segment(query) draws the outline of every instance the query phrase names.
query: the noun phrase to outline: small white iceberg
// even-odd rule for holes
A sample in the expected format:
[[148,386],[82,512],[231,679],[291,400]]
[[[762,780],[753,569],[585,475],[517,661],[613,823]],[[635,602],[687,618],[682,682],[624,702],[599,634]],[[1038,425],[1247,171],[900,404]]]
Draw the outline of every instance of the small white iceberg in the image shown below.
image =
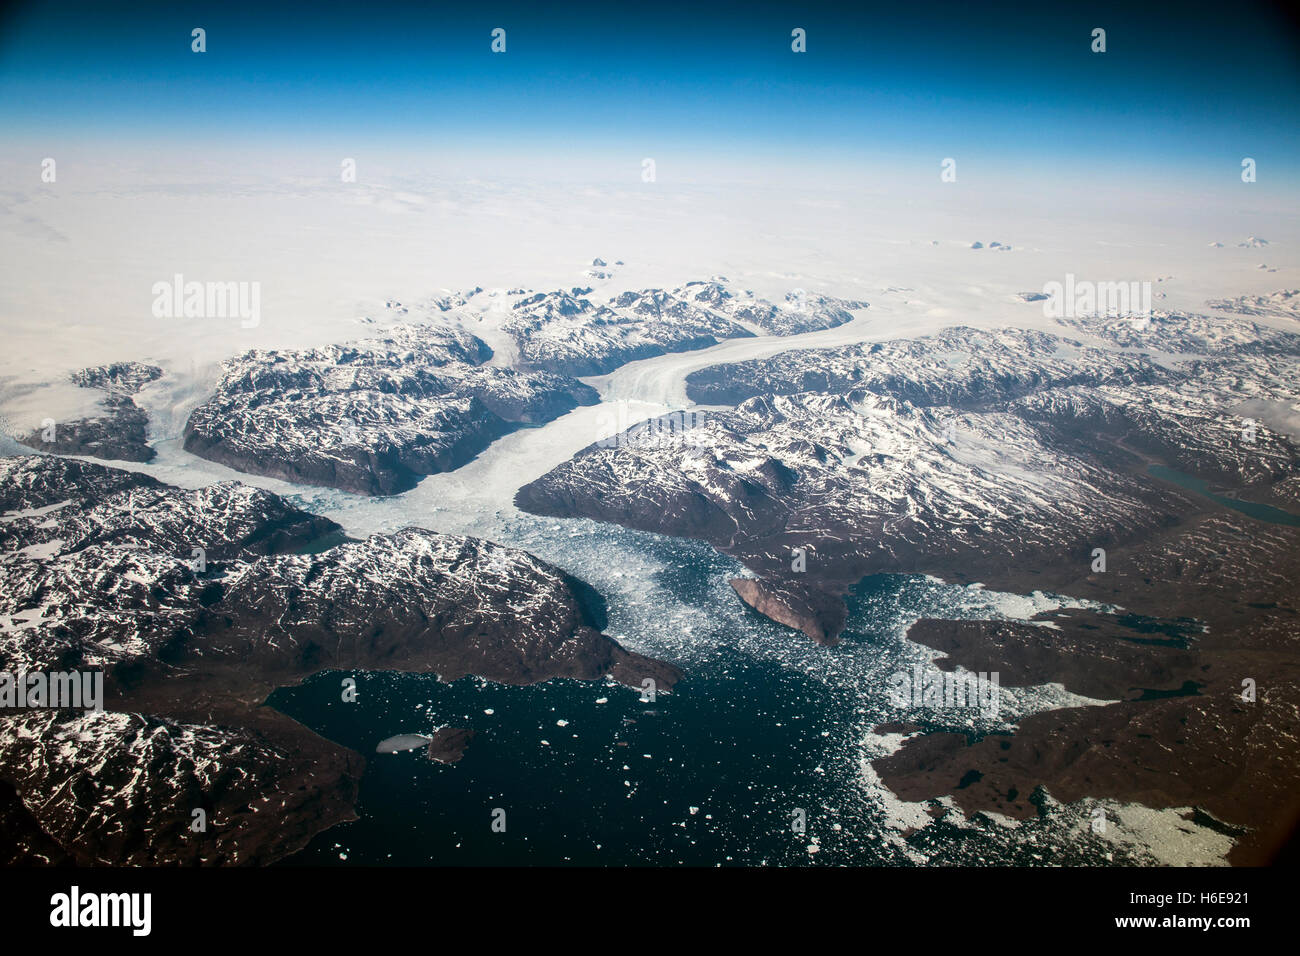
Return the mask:
[[402,734],[385,739],[376,746],[376,753],[395,753],[417,749],[428,745],[434,738],[420,734]]

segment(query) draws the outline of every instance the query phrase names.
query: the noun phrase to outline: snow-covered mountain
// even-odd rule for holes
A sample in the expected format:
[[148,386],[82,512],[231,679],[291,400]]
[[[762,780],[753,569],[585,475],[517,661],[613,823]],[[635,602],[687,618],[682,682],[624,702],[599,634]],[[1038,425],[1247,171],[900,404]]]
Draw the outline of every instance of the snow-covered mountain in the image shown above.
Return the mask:
[[49,427],[38,428],[18,438],[21,443],[41,451],[60,454],[83,455],[112,460],[147,462],[153,459],[155,452],[147,443],[148,418],[132,398],[141,388],[162,376],[163,370],[156,366],[135,362],[121,362],[77,370],[70,377],[73,385],[105,393],[96,404],[101,413],[65,422],[52,421]]
[[1300,290],[1281,290],[1265,295],[1246,295],[1233,298],[1211,300],[1206,303],[1212,309],[1244,315],[1273,316],[1295,319],[1300,319]]
[[[873,571],[924,571],[978,581],[1069,560],[1085,567],[1091,549],[1150,535],[1200,506],[1186,493],[1149,477],[1145,465],[1156,461],[1262,501],[1292,499],[1297,478],[1296,440],[1238,410],[1247,397],[1300,398],[1285,375],[1268,376],[1265,357],[1228,348],[1211,363],[1201,352],[1161,365],[1147,355],[1085,347],[1079,341],[1037,332],[954,328],[934,336],[839,349],[789,352],[763,360],[707,369],[690,377],[695,398],[712,402],[745,399],[732,411],[713,415],[677,442],[610,441],[596,445],[518,491],[518,506],[540,514],[586,516],[662,533],[702,538],[745,561],[766,587],[789,595],[792,621],[816,639],[832,639],[844,614],[839,602],[825,600]],[[1204,319],[1169,320],[1148,329],[1165,354],[1205,344]],[[1280,365],[1294,369],[1300,337],[1279,335],[1272,342]],[[794,549],[807,549],[807,571],[791,571]],[[1268,382],[1267,391],[1244,389],[1242,379]]]
[[109,668],[154,659],[179,635],[194,627],[203,610],[221,595],[226,564],[299,549],[338,529],[332,522],[304,513],[273,494],[233,482],[191,491],[168,486],[148,476],[60,457],[34,456],[0,459],[0,579],[0,658],[7,669]]
[[591,290],[538,293],[517,301],[502,329],[516,341],[521,361],[530,366],[576,375],[602,375],[628,362],[673,352],[707,348],[725,339],[748,337],[756,334],[790,335],[838,326],[852,320],[851,310],[866,309],[867,303],[791,291],[779,306],[744,291],[735,291],[721,278],[707,281],[693,281],[670,290],[652,289],[625,292],[600,305],[586,296]]
[[518,427],[544,423],[574,408],[597,401],[596,391],[574,379],[545,372],[525,372],[482,364],[492,355],[485,343],[467,333],[448,328],[405,325],[381,337],[315,349],[275,351],[252,350],[227,362],[215,395],[192,413],[185,429],[185,449],[242,471],[366,494],[391,494],[410,489],[421,476],[460,467],[499,437]]
[[[252,350],[226,362],[215,395],[191,414],[185,429],[185,450],[242,471],[370,495],[399,493],[413,487],[421,476],[459,468],[498,438],[519,426],[543,424],[579,406],[597,403],[597,392],[570,376],[600,374],[637,359],[712,346],[724,339],[813,331],[843,324],[866,303],[793,292],[778,306],[715,281],[688,283],[673,290],[628,291],[600,306],[587,297],[591,289],[488,296],[490,312],[515,298],[499,329],[516,347],[518,369],[494,361],[485,341],[449,324],[482,297],[480,288],[435,298],[423,308],[448,317],[438,324],[400,324],[375,337],[353,343],[298,350]],[[389,309],[402,320],[409,319],[409,309],[393,301]]]
[[[104,672],[106,714],[8,710],[0,720],[0,779],[12,782],[22,806],[4,809],[31,823],[29,850],[39,854],[42,832],[80,862],[270,862],[350,814],[362,760],[260,704],[273,689],[325,669],[433,672],[448,680],[471,673],[504,682],[527,683],[553,678],[616,679],[639,688],[647,677],[667,691],[680,675],[676,668],[627,651],[601,632],[600,611],[580,596],[581,584],[528,553],[476,539],[410,528],[360,541],[341,541],[337,525],[293,507],[274,494],[230,481],[190,492],[142,475],[58,456],[0,458],[0,670],[87,670]],[[192,808],[207,808],[209,837],[198,840],[188,829]]]
[[766,359],[714,366],[691,373],[687,378],[688,397],[702,404],[734,404],[761,394],[790,394],[809,391],[840,393],[859,388],[922,406],[986,407],[1043,388],[1079,383],[1129,383],[1153,381],[1160,371],[1142,356],[1118,357],[1103,349],[1086,347],[1079,341],[1032,330],[1010,329],[981,330],[958,326],[924,337],[858,344],[833,349],[790,351]]

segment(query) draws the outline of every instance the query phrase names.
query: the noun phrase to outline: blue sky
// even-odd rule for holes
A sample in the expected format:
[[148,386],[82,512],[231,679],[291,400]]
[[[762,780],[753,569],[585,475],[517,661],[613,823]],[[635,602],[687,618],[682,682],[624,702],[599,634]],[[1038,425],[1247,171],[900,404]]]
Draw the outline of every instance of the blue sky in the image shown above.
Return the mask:
[[[1233,169],[1248,155],[1274,174],[1300,179],[1300,68],[1294,24],[1267,3],[1183,3],[1164,12],[1131,4],[925,3],[773,4],[572,3],[550,12],[535,4],[419,4],[69,3],[17,1],[0,20],[0,121],[12,140],[321,144],[346,150],[356,140],[434,148],[449,141],[483,150],[557,152],[620,148],[649,156],[675,149],[755,151],[855,161],[879,156],[921,161],[949,155],[1005,164],[1061,162],[1180,171]],[[489,52],[489,31],[498,25],[509,31],[506,55]],[[1096,25],[1107,29],[1107,53],[1090,52],[1090,32]],[[190,28],[206,28],[208,53],[190,52]],[[791,53],[790,30],[807,29],[808,53]]]

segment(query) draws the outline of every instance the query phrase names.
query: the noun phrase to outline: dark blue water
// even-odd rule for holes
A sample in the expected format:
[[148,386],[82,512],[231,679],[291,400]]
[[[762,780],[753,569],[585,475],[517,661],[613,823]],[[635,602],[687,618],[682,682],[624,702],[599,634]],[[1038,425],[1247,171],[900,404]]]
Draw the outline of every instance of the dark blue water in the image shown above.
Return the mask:
[[[640,694],[618,686],[565,681],[515,688],[467,678],[445,686],[420,675],[367,674],[360,679],[363,704],[338,702],[339,674],[324,675],[294,693],[278,692],[274,703],[330,738],[369,755],[359,808],[362,820],[319,838],[305,857],[314,862],[338,858],[334,843],[343,843],[350,862],[412,864],[666,864],[705,864],[732,859],[800,862],[808,856],[803,844],[791,838],[792,795],[820,804],[831,791],[828,781],[846,774],[822,733],[837,708],[826,688],[766,662],[747,661],[723,651],[655,702],[641,703]],[[439,766],[417,751],[394,755],[372,754],[376,743],[395,729],[423,731],[438,722],[479,731],[459,763]],[[506,833],[491,832],[492,810],[505,809]]]

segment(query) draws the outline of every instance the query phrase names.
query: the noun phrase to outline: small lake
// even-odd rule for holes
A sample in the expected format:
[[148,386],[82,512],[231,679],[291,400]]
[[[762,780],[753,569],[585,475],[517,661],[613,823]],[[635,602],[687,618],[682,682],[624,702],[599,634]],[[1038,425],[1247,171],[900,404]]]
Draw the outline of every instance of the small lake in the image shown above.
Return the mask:
[[1259,521],[1290,526],[1300,526],[1300,516],[1291,513],[1272,506],[1238,499],[1216,494],[1210,491],[1208,482],[1161,465],[1152,465],[1147,470],[1153,476],[1192,491],[1219,504],[1244,514]]

